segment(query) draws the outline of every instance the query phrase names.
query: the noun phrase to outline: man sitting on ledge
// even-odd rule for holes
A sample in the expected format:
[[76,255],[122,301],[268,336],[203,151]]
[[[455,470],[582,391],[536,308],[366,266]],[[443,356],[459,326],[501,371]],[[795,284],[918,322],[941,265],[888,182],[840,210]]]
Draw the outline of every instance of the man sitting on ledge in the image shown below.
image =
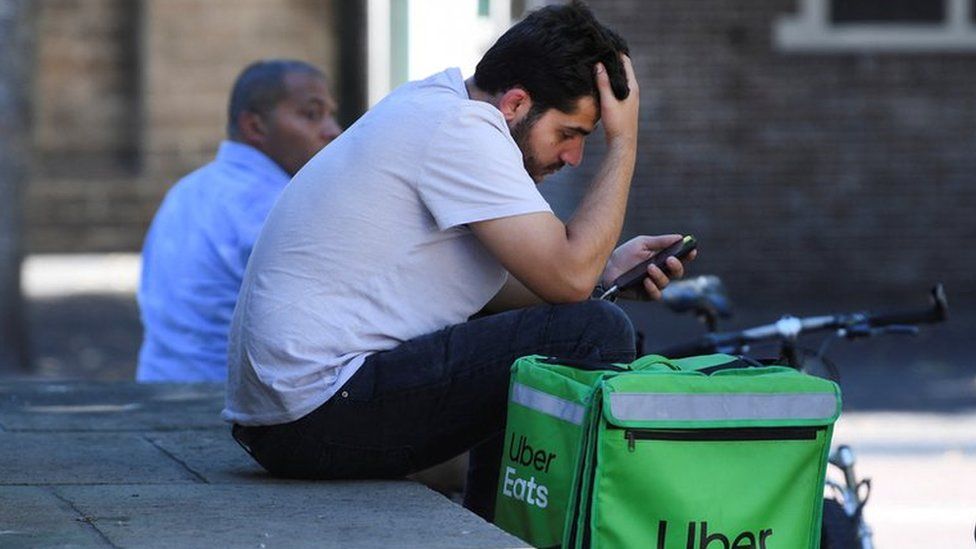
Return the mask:
[[[638,91],[626,44],[579,2],[539,9],[505,33],[484,56],[469,80],[454,68],[399,87],[310,162],[285,191],[271,213],[250,260],[232,327],[227,404],[222,416],[234,425],[234,437],[268,472],[287,477],[335,479],[403,477],[473,448],[464,505],[490,520],[501,455],[510,367],[516,358],[530,353],[619,362],[633,360],[635,338],[629,319],[614,303],[589,299],[596,283],[606,283],[677,239],[677,235],[636,238],[613,250],[621,231],[635,161],[638,123]],[[585,138],[602,122],[608,148],[598,173],[573,218],[565,225],[552,212],[535,185],[563,166],[580,164]],[[669,277],[652,266],[642,288],[645,297],[658,298]],[[672,257],[667,266],[676,277],[683,273],[682,263]],[[499,313],[468,320],[482,309]]]

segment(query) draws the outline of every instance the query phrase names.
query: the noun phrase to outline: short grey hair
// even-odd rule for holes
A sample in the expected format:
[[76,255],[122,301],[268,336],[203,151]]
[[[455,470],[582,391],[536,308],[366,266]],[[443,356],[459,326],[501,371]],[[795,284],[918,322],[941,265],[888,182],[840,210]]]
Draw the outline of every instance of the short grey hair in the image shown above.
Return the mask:
[[314,66],[303,61],[286,59],[274,59],[255,62],[246,67],[236,79],[231,93],[228,110],[227,134],[230,139],[240,138],[240,129],[236,123],[241,112],[253,112],[264,116],[286,97],[288,92],[285,81],[287,75],[293,73],[308,74],[325,79],[324,73]]

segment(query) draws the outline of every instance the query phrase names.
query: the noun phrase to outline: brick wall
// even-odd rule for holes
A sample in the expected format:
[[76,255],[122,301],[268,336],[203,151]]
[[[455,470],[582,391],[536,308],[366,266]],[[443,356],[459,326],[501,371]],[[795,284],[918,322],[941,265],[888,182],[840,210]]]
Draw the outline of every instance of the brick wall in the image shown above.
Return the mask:
[[54,251],[111,249],[130,242],[129,232],[142,225],[145,214],[133,192],[138,156],[139,104],[137,94],[139,81],[137,39],[138,3],[124,0],[44,0],[36,4],[36,51],[33,102],[33,175],[26,192],[26,236],[28,251]]
[[42,0],[38,2],[38,54],[35,66],[34,174],[26,196],[28,250],[32,252],[78,252],[139,250],[147,226],[164,192],[181,176],[211,158],[224,134],[228,95],[234,78],[246,64],[258,58],[291,57],[307,60],[325,69],[328,74],[336,74],[334,0]]
[[146,108],[143,129],[146,169],[154,173],[180,173],[190,170],[211,157],[224,130],[228,95],[234,79],[242,68],[253,59],[286,57],[303,59],[323,67],[333,68],[335,56],[331,12],[328,3],[313,0],[149,0],[145,2],[144,27],[145,100]]
[[[735,297],[756,294],[748,300],[816,299],[847,300],[867,290],[869,305],[886,298],[894,305],[914,301],[933,280],[945,280],[954,299],[976,299],[976,282],[969,269],[976,264],[974,208],[976,198],[976,56],[969,54],[783,54],[771,47],[773,20],[796,9],[794,0],[757,0],[750,2],[666,0],[590,0],[598,15],[630,40],[642,89],[641,150],[625,235],[677,231],[698,234],[704,252],[694,271],[722,274]],[[39,159],[27,196],[28,246],[32,252],[136,250],[160,197],[177,177],[209,158],[222,136],[227,92],[233,77],[247,61],[257,57],[298,56],[319,64],[335,75],[334,7],[330,0],[40,0],[34,137]],[[569,212],[599,163],[600,135],[594,136],[582,167],[543,186],[561,213]]]
[[37,3],[37,52],[34,101],[34,146],[40,157],[39,168],[42,174],[73,172],[79,162],[84,163],[86,172],[107,169],[104,164],[116,164],[121,156],[135,153],[138,124],[138,105],[136,95],[138,80],[137,28],[134,24],[138,15],[137,3],[125,0],[45,0]]
[[[596,15],[629,39],[641,85],[642,117],[639,158],[625,235],[679,231],[699,235],[703,253],[694,271],[721,274],[734,295],[755,300],[850,300],[862,296],[868,305],[920,303],[926,287],[936,280],[946,281],[951,297],[971,302],[976,296],[976,282],[971,271],[976,262],[976,220],[976,54],[801,55],[776,52],[771,44],[773,19],[796,10],[792,0],[742,2],[667,0],[646,1],[592,1]],[[597,135],[581,168],[549,185],[546,191],[567,213],[598,166],[601,146]]]

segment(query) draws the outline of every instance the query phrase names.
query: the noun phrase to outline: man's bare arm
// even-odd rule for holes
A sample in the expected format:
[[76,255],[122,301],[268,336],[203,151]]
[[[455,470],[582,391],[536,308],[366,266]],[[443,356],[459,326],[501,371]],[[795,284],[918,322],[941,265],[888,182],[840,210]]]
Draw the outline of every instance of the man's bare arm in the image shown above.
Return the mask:
[[625,100],[617,100],[613,94],[605,68],[598,64],[596,78],[601,104],[601,117],[607,141],[607,151],[600,170],[580,204],[575,215],[565,225],[551,213],[537,213],[472,223],[470,227],[477,237],[523,285],[543,300],[552,303],[581,301],[588,298],[620,236],[636,155],[639,100],[639,92],[630,59],[622,56],[631,92]]
[[491,313],[496,313],[528,307],[545,303],[544,301],[528,289],[516,278],[510,275],[502,288],[483,309],[484,312]]

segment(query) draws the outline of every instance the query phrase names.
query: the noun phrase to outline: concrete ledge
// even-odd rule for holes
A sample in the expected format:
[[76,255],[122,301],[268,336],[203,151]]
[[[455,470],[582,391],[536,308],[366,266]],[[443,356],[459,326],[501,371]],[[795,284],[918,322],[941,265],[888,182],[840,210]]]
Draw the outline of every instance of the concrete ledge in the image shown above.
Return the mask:
[[507,548],[527,545],[423,486],[411,481],[309,482],[277,480],[268,476],[230,439],[229,430],[217,417],[223,401],[222,385],[140,385],[133,383],[16,382],[0,383],[0,510],[0,547],[341,547],[346,548],[413,547],[435,548],[460,547]]

